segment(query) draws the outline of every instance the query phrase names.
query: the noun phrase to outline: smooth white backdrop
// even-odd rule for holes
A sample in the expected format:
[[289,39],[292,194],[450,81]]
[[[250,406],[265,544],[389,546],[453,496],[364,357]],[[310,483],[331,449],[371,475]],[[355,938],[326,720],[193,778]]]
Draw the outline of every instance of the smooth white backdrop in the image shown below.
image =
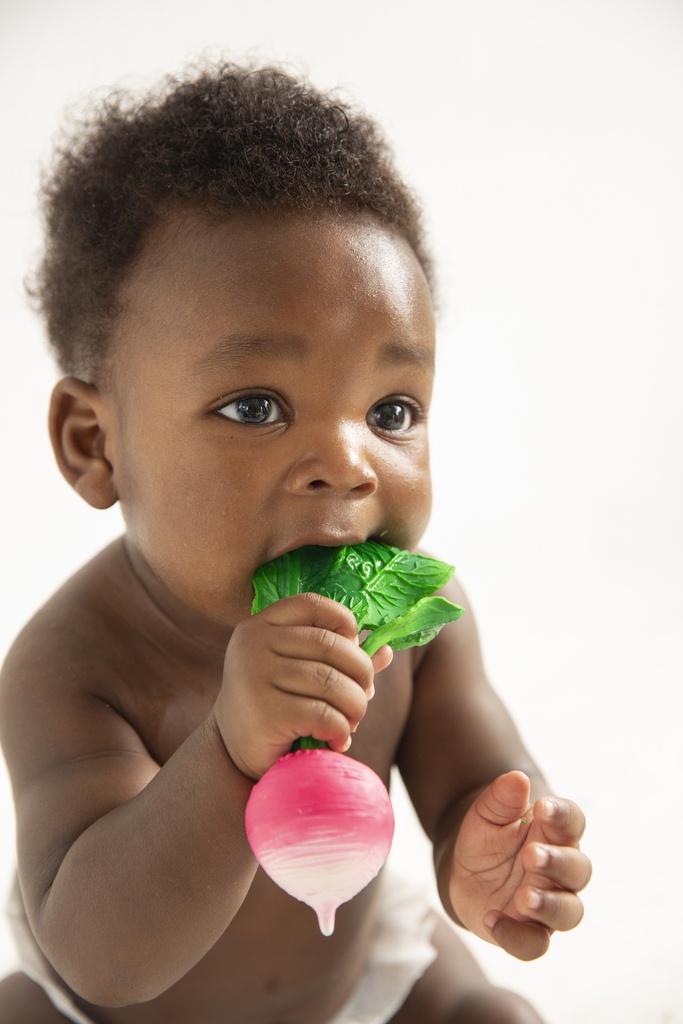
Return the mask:
[[[423,198],[441,279],[440,371],[432,422],[436,508],[425,542],[434,553],[455,562],[477,612],[489,672],[555,787],[581,802],[590,820],[585,845],[596,863],[582,927],[555,940],[547,957],[527,966],[476,940],[472,943],[493,978],[528,994],[553,1024],[670,1024],[683,1021],[681,966],[681,767],[683,407],[681,400],[683,313],[683,7],[675,0],[382,0],[348,0],[340,7],[318,0],[219,0],[121,0],[114,6],[87,0],[0,0],[0,94],[3,156],[0,162],[0,440],[2,456],[0,657],[28,617],[62,580],[122,529],[118,512],[94,513],[71,492],[53,465],[45,428],[46,405],[55,374],[38,322],[26,306],[21,282],[40,245],[35,196],[39,171],[66,108],[103,84],[146,85],[205,51],[288,61],[322,86],[341,86],[384,124],[406,176]],[[393,858],[399,871],[429,874],[429,852],[398,790],[399,828]],[[0,887],[8,884],[14,856],[11,798],[4,770],[0,774]],[[0,974],[13,968],[13,953],[4,926],[0,932]]]

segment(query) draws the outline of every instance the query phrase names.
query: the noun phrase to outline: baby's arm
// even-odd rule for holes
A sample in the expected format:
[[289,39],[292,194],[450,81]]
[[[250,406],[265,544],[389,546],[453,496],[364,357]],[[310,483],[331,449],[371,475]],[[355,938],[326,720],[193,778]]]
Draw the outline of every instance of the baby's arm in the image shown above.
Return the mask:
[[[433,843],[440,897],[449,915],[481,937],[498,944],[517,957],[528,960],[544,954],[553,930],[568,930],[580,922],[583,907],[577,894],[590,880],[590,862],[578,848],[584,825],[582,812],[571,801],[556,799],[523,745],[511,718],[486,680],[474,619],[469,611],[455,626],[444,630],[426,650],[416,675],[414,705],[400,752],[399,766],[423,824]],[[466,598],[458,586],[452,583],[445,596],[466,606]]]
[[19,640],[4,667],[0,716],[4,724],[2,739],[15,790],[21,883],[32,927],[45,952],[70,986],[92,1003],[115,1006],[153,999],[186,973],[216,942],[244,901],[257,867],[244,832],[244,811],[253,780],[300,734],[314,733],[342,748],[364,709],[373,674],[371,660],[356,646],[353,616],[334,602],[308,595],[267,610],[236,628],[229,646],[223,687],[213,709],[160,769],[135,730],[99,696],[92,677],[106,671],[106,658],[74,657],[69,666],[58,666],[46,638],[29,629]]
[[215,942],[246,895],[256,867],[244,834],[243,813],[251,785],[231,764],[212,720],[202,722],[160,770],[133,727],[95,693],[103,688],[96,660],[74,658],[68,673],[56,664],[47,638],[29,629],[18,641],[4,666],[0,708],[3,747],[11,774],[15,799],[19,875],[30,924],[48,958],[72,988],[92,1003],[115,1006],[150,999],[170,985]]

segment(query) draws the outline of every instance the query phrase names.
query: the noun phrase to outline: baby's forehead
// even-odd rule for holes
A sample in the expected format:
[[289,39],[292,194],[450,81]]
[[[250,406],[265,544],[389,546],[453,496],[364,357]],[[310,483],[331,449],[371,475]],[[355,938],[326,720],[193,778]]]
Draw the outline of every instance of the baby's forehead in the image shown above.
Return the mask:
[[431,292],[420,263],[406,238],[371,215],[281,212],[263,214],[248,212],[219,213],[184,209],[171,211],[149,231],[131,274],[123,289],[122,313],[114,341],[119,343],[184,334],[187,348],[197,349],[212,332],[252,334],[280,332],[282,336],[302,331],[314,338],[327,322],[340,317],[357,317],[360,330],[394,330],[398,335],[424,338],[434,331]]
[[341,211],[272,210],[260,212],[238,209],[224,211],[178,207],[169,210],[159,216],[144,238],[132,270],[132,278],[178,272],[181,266],[188,272],[199,272],[209,264],[221,263],[225,267],[244,267],[246,256],[250,272],[263,272],[265,268],[353,254],[359,272],[402,267],[405,275],[423,279],[429,289],[421,263],[406,237],[394,227],[365,212]]

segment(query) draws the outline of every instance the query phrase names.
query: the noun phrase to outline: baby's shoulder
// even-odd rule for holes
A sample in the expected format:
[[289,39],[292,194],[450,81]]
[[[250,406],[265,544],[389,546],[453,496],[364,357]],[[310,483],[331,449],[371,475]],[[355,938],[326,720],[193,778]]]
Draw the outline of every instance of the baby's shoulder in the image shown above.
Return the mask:
[[92,677],[94,664],[98,665],[98,677],[102,678],[116,669],[118,663],[127,657],[134,640],[135,630],[125,611],[127,600],[127,584],[121,564],[121,541],[116,541],[91,560],[62,585],[34,615],[17,636],[6,657],[1,671],[2,691],[17,689],[34,699],[55,687],[73,688],[85,677]]
[[66,582],[32,618],[16,639],[5,660],[0,675],[0,743],[5,751],[16,748],[19,732],[24,736],[18,756],[24,756],[27,746],[37,751],[59,732],[62,743],[58,756],[89,755],[98,747],[130,746],[132,734],[162,764],[210,710],[221,680],[220,666],[208,679],[197,666],[193,649],[191,658],[169,628],[133,570],[122,539],[110,545]]
[[118,585],[116,544],[110,546],[73,576],[40,608],[19,634],[6,657],[0,673],[0,743],[15,785],[20,788],[28,781],[74,759],[94,757],[100,749],[132,744],[115,722],[126,723],[119,710],[120,680],[131,676],[127,669],[131,655],[122,616],[115,611],[121,599],[113,593]]

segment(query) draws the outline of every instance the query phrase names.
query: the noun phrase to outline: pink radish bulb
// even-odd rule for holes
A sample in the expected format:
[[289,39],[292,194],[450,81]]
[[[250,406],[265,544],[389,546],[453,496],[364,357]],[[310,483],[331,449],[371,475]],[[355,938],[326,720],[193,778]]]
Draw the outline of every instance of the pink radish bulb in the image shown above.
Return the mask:
[[289,894],[306,903],[316,912],[321,932],[325,935],[332,935],[337,907],[352,898],[377,875],[388,855],[394,833],[394,817],[388,791],[376,773],[366,765],[328,749],[301,749],[283,756],[262,777],[252,790],[246,809],[246,830],[251,847],[261,866],[273,881]]

